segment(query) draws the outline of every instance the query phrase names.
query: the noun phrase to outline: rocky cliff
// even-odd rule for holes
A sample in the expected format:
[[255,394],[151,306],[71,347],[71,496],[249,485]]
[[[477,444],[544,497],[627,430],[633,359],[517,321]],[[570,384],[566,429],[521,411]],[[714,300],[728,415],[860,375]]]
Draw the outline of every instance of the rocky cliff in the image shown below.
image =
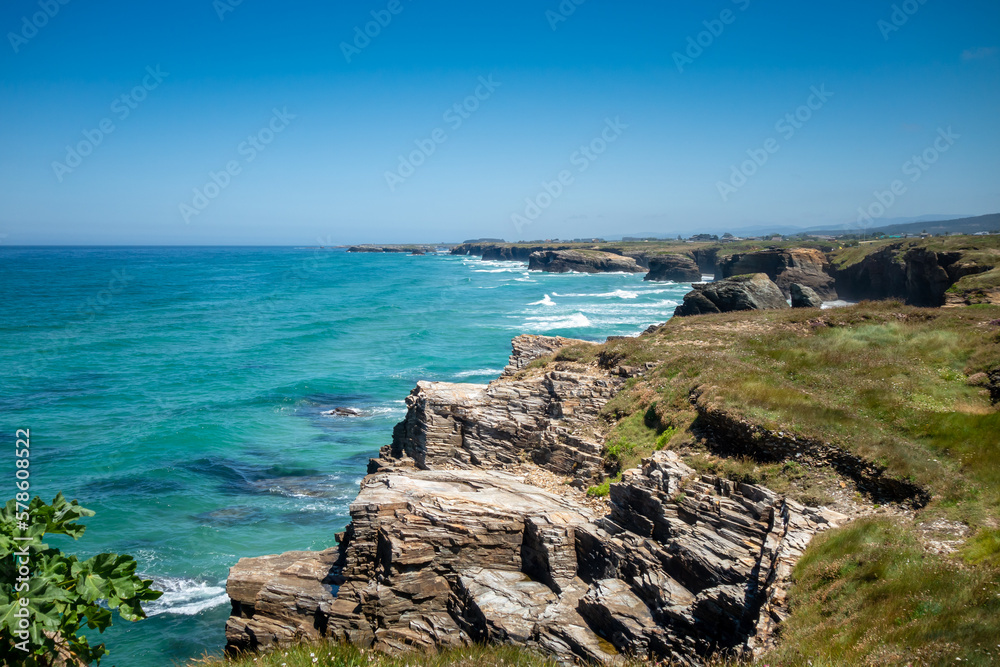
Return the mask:
[[[629,376],[643,375],[646,367],[622,368],[558,360],[560,350],[584,342],[522,335],[502,376],[489,385],[419,384],[407,401],[408,413],[364,479],[338,549],[241,560],[231,571],[227,589],[234,603],[226,634],[230,650],[277,646],[301,639],[328,637],[391,652],[481,642],[513,642],[552,654],[565,664],[581,662],[613,663],[618,654],[670,658],[680,664],[699,664],[702,657],[723,649],[756,649],[768,645],[787,612],[785,598],[792,567],[813,535],[848,520],[831,511],[803,506],[763,488],[696,473],[670,451],[659,451],[610,487],[610,503],[588,498],[578,487],[601,475],[602,424],[598,414]],[[555,361],[539,367],[531,361],[555,353]]]
[[565,273],[569,272],[590,273],[619,272],[640,273],[646,271],[634,258],[607,252],[592,250],[548,250],[532,253],[529,258],[529,270],[537,270],[556,273]]
[[522,261],[527,262],[532,253],[550,250],[567,250],[571,246],[559,245],[539,245],[531,246],[500,243],[465,243],[454,247],[451,251],[451,255],[459,255],[480,256],[483,260],[502,261]]
[[971,257],[961,249],[953,251],[937,251],[911,241],[894,243],[883,246],[855,261],[838,264],[833,271],[838,291],[843,298],[854,300],[902,299],[909,305],[929,307],[943,306],[949,299],[948,289],[966,277],[978,275],[993,270],[1000,262],[1000,252],[994,258]]

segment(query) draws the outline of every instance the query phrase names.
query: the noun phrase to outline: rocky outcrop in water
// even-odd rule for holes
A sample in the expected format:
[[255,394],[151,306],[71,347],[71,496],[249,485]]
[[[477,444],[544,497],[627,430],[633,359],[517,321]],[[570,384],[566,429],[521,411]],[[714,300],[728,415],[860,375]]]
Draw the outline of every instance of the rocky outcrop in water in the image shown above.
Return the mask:
[[689,257],[677,254],[667,254],[663,255],[656,255],[649,258],[649,272],[643,280],[650,281],[670,281],[680,283],[694,283],[700,281],[702,275],[698,265]]
[[530,362],[581,341],[520,336],[504,376],[487,386],[421,383],[408,400],[408,415],[363,481],[338,549],[242,559],[231,571],[227,587],[234,608],[226,629],[230,651],[286,645],[295,641],[325,637],[393,652],[486,642],[515,643],[553,655],[562,663],[613,663],[620,654],[666,658],[691,666],[716,651],[766,648],[788,611],[785,600],[792,568],[813,535],[848,520],[829,510],[805,507],[762,488],[695,473],[672,452],[658,452],[611,486],[609,511],[570,486],[538,487],[525,474],[524,459],[535,459],[538,469],[563,474],[593,474],[599,443],[584,436],[597,425],[597,412],[623,381],[591,366],[570,363],[534,370]]
[[543,251],[568,249],[572,246],[560,245],[537,245],[531,246],[489,242],[487,243],[466,243],[458,245],[451,250],[452,255],[480,256],[483,260],[492,261],[520,261],[527,262],[532,253]]
[[825,254],[819,250],[806,248],[787,250],[769,250],[736,254],[719,261],[719,271],[715,278],[727,278],[738,275],[763,273],[776,283],[785,295],[789,297],[791,285],[796,283],[811,288],[823,299],[834,300],[838,299],[834,278],[831,274],[831,266]]
[[352,246],[348,248],[347,252],[352,253],[407,253],[413,255],[424,255],[435,250],[430,246],[385,246],[361,245],[359,246]]
[[683,302],[675,311],[675,316],[687,316],[748,310],[780,309],[790,307],[780,289],[763,273],[744,276],[736,276],[717,282],[692,285],[694,289],[685,296]]
[[818,308],[822,306],[823,301],[816,292],[809,287],[801,285],[797,283],[793,283],[790,287],[791,303],[793,308]]
[[620,272],[637,273],[645,271],[634,258],[621,255],[593,250],[548,250],[532,253],[529,258],[529,270],[536,270],[557,273],[565,273],[569,272],[588,273]]

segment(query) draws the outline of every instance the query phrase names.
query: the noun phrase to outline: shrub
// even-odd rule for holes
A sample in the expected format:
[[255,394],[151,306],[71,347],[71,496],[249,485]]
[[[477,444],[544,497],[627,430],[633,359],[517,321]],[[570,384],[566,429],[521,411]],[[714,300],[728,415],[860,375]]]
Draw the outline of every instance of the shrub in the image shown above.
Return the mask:
[[117,609],[121,618],[133,622],[146,617],[140,603],[157,599],[163,593],[151,589],[152,580],[143,580],[135,575],[136,563],[130,556],[102,553],[82,562],[44,543],[44,535],[65,535],[79,540],[86,528],[76,521],[95,514],[74,501],[69,502],[60,494],[48,505],[37,496],[26,505],[11,499],[0,511],[0,664],[48,667],[69,656],[86,663],[98,663],[107,652],[103,643],[92,646],[80,632],[85,627],[102,632],[112,624],[112,610]]

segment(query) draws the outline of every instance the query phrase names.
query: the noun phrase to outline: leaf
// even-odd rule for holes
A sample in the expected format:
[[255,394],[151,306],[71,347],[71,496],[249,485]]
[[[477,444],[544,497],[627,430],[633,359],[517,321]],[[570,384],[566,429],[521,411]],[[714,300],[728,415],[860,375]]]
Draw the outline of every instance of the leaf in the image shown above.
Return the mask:
[[[16,615],[21,608],[18,595],[9,583],[17,580],[17,565],[13,553],[28,549],[32,573],[27,594],[31,641],[38,649],[34,652],[40,659],[25,660],[23,655],[13,656],[17,664],[47,666],[56,646],[53,637],[61,637],[61,643],[85,664],[96,663],[107,653],[103,643],[91,647],[85,636],[79,634],[84,626],[102,632],[111,625],[114,616],[111,610],[117,608],[121,618],[132,622],[146,618],[140,603],[158,598],[163,594],[151,588],[152,581],[140,579],[136,574],[137,563],[131,556],[103,553],[84,561],[43,543],[44,534],[62,534],[76,539],[83,535],[85,527],[77,523],[81,518],[94,515],[93,511],[82,507],[75,501],[67,501],[60,492],[49,505],[36,496],[29,504],[32,525],[25,531],[17,530],[16,504],[11,500],[0,509],[0,580],[9,584],[0,588],[0,664],[11,664],[11,652],[21,618]],[[30,541],[13,540],[14,535],[32,537]]]

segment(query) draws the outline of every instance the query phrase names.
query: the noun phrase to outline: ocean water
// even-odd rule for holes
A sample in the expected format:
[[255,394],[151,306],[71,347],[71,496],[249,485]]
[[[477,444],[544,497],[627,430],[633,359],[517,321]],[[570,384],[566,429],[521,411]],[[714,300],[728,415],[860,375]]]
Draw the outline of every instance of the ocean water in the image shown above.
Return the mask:
[[[13,497],[13,445],[16,428],[32,430],[31,491],[49,501],[59,490],[97,512],[80,542],[52,539],[52,543],[85,557],[104,551],[130,553],[165,596],[148,606],[149,619],[133,625],[120,620],[102,636],[91,630],[92,641],[105,641],[112,652],[103,664],[125,667],[161,667],[222,650],[229,606],[224,587],[227,570],[241,557],[334,546],[370,457],[391,440],[392,426],[405,414],[404,399],[418,380],[488,382],[505,366],[513,335],[535,333],[601,340],[610,335],[632,335],[668,318],[691,286],[642,282],[642,274],[529,274],[525,264],[446,255],[357,254],[314,248],[0,248],[0,283],[4,297],[0,327],[0,441],[11,459],[0,467],[10,473],[7,496]],[[362,417],[340,417],[323,414],[337,406],[360,409]]]

